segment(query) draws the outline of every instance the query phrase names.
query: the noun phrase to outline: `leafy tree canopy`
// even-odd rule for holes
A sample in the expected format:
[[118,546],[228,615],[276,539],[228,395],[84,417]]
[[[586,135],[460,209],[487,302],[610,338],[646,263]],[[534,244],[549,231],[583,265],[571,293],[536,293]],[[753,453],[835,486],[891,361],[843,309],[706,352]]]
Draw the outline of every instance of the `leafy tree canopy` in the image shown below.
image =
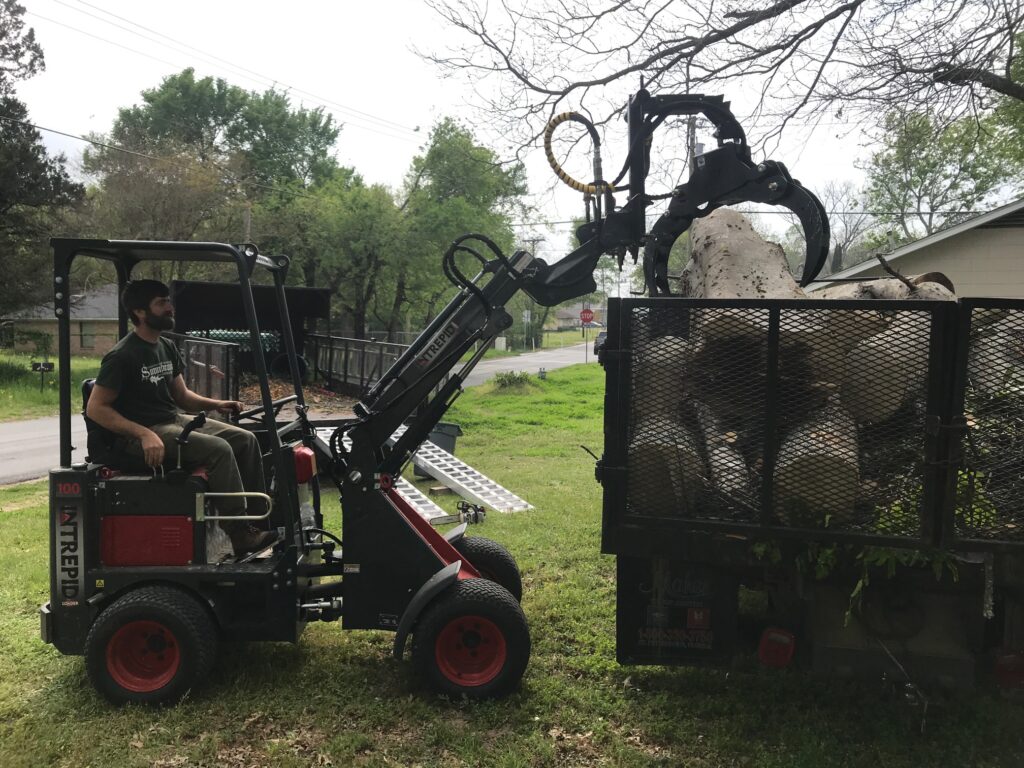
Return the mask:
[[905,238],[912,239],[968,218],[1004,185],[1016,180],[1019,166],[1007,163],[999,151],[999,140],[986,124],[967,117],[944,127],[931,114],[920,112],[908,113],[892,112],[885,116],[881,141],[882,149],[874,153],[864,167],[869,178],[866,191],[869,207],[876,212],[878,222],[902,233]]

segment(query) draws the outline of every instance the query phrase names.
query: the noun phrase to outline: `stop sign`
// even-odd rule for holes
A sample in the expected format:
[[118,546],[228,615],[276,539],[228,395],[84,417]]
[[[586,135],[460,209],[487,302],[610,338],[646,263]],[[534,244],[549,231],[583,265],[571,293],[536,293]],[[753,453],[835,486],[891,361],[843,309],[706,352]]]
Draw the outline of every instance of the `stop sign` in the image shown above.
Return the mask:
[[588,308],[586,308],[580,311],[580,319],[581,323],[586,324],[592,322],[594,318],[594,314],[592,310]]

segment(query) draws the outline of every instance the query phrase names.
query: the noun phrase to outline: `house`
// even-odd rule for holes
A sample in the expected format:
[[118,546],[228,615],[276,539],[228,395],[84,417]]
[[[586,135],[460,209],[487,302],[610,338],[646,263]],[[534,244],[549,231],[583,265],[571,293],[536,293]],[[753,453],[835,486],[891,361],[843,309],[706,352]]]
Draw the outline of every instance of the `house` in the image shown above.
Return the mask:
[[[1024,198],[947,228],[883,255],[888,265],[905,275],[941,272],[951,280],[958,296],[1024,298]],[[834,274],[829,278],[862,279],[887,276],[878,260],[873,258]],[[827,281],[811,283],[807,290],[811,292],[834,284]]]
[[[101,356],[111,349],[118,339],[118,291],[116,285],[103,285],[73,297],[71,313],[72,325],[70,350],[72,355]],[[42,352],[40,345],[48,343],[50,354],[57,349],[57,323],[52,304],[44,304],[0,319],[0,325],[4,326],[4,338],[19,352]]]
[[[553,329],[562,330],[581,327],[580,314],[584,307],[584,303],[576,303],[567,307],[557,307],[553,313],[554,321]],[[606,318],[606,306],[587,306],[593,313],[593,320],[587,327],[605,326]],[[552,321],[549,317],[546,327],[552,328]]]

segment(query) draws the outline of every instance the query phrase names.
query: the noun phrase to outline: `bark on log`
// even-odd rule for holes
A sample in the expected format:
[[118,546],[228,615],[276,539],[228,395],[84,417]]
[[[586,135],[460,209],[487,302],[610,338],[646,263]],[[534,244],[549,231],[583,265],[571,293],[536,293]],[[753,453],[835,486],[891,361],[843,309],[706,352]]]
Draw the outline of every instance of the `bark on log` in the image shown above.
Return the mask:
[[849,522],[852,518],[859,487],[859,454],[856,425],[850,415],[840,407],[828,407],[816,413],[805,423],[791,432],[783,442],[777,455],[774,474],[774,502],[776,518],[785,525],[812,527],[839,525]]

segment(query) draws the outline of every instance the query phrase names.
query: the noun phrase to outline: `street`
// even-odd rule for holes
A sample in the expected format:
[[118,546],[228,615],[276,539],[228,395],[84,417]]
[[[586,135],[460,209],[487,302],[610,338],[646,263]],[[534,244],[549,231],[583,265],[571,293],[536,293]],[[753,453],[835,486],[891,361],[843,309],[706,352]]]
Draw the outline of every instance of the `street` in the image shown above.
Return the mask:
[[[0,423],[0,485],[13,483],[45,476],[48,470],[59,463],[58,417],[54,416],[24,421]],[[596,362],[592,350],[592,342],[518,355],[481,361],[467,379],[466,386],[473,386],[484,383],[499,371],[524,371],[536,376],[540,368],[552,370],[583,362]],[[72,461],[84,461],[86,433],[83,417],[77,411],[72,416],[72,443],[76,448]]]

